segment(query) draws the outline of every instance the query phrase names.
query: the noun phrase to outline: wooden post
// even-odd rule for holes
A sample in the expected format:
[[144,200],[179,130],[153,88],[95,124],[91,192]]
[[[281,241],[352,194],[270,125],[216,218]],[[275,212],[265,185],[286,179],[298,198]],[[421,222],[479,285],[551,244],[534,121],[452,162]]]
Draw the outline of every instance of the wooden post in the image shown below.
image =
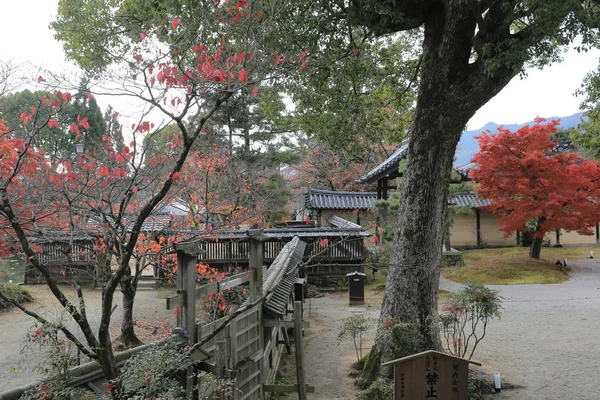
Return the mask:
[[254,302],[263,295],[263,268],[262,270],[263,263],[264,251],[262,237],[264,231],[256,229],[258,230],[250,230],[247,232],[249,237],[249,270],[250,278],[250,302]]
[[[187,262],[184,255],[178,253],[177,258],[177,273],[176,284],[177,298],[178,302],[176,306],[180,308],[180,312],[176,313],[176,325],[179,327],[184,327],[183,322],[183,310],[185,310],[184,285],[185,280],[184,273],[185,267],[184,266]],[[167,309],[171,309],[168,302],[167,304]]]
[[[177,282],[178,293],[181,289],[183,292],[183,303],[181,311],[183,322],[183,326],[187,332],[190,346],[195,344],[197,340],[195,318],[195,293],[197,272],[196,267],[196,258],[186,254],[178,253],[178,266],[179,278]],[[186,372],[185,387],[187,400],[193,398],[193,389],[197,380],[193,368],[188,368]]]
[[294,301],[294,336],[296,368],[298,391],[298,400],[307,400],[307,391],[305,381],[303,357],[302,325],[302,305],[300,301]]
[[217,379],[221,379],[224,374],[224,370],[226,366],[227,353],[226,346],[226,340],[216,341],[215,357],[216,375]]
[[383,177],[382,192],[382,196],[383,200],[387,200],[388,198],[388,179],[386,176],[384,179]]
[[[250,302],[254,302],[263,296],[263,271],[264,251],[263,230],[252,230],[248,231],[249,241],[249,254],[250,284]],[[260,398],[264,398],[264,383],[265,378],[264,369],[264,361],[262,356],[258,361],[260,374],[260,384],[259,394]],[[264,349],[262,309],[258,312],[259,326],[259,348]],[[235,339],[232,334],[233,340]]]
[[481,231],[480,216],[480,211],[479,209],[475,209],[476,215],[476,227],[477,243],[477,247],[481,247],[482,245]]

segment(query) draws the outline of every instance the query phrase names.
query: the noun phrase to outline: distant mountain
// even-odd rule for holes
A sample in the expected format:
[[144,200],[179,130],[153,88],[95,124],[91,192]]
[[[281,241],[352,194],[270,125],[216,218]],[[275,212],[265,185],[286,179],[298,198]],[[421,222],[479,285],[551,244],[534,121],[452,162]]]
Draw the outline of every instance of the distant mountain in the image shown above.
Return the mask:
[[[478,135],[482,132],[488,130],[494,134],[500,126],[513,131],[525,126],[534,124],[534,121],[530,121],[522,124],[498,124],[493,122],[489,122],[479,129],[464,132],[458,144],[458,148],[454,165],[457,166],[463,165],[469,163],[474,155],[479,151],[479,146],[477,140],[473,137]],[[560,128],[572,128],[577,126],[581,122],[583,115],[582,111],[578,113],[564,117],[553,117],[545,118],[549,121],[556,119],[560,119]]]

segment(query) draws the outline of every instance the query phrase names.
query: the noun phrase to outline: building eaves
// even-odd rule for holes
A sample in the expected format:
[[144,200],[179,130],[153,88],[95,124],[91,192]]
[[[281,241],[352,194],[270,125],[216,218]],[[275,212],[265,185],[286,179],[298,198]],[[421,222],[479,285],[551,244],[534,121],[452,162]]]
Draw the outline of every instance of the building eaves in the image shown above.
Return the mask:
[[362,210],[372,209],[377,198],[377,192],[341,192],[309,188],[307,193],[305,193],[305,204],[307,209],[326,209],[349,210],[353,210],[357,209]]
[[465,207],[478,208],[488,206],[491,204],[491,201],[487,199],[480,199],[476,194],[470,193],[464,193],[462,194],[458,194],[449,199],[448,203],[453,206],[460,207]]
[[402,141],[398,148],[390,157],[367,173],[359,177],[355,182],[368,184],[373,183],[389,175],[393,172],[398,169],[400,161],[406,157],[408,151],[409,139]]

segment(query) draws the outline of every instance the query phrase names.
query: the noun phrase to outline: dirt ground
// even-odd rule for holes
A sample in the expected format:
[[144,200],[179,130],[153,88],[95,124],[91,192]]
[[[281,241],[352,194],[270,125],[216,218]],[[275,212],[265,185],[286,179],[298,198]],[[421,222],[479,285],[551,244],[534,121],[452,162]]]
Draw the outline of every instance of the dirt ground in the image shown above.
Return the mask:
[[[600,386],[596,375],[600,368],[600,342],[596,333],[600,330],[600,259],[571,261],[570,280],[562,284],[536,285],[492,286],[504,297],[503,319],[490,322],[488,334],[476,352],[474,359],[483,363],[483,369],[492,380],[492,371],[500,371],[504,383],[509,382],[521,387],[488,396],[489,400],[569,399],[586,400],[599,400]],[[342,320],[352,314],[365,312],[376,321],[382,297],[371,289],[367,289],[366,305],[349,307],[346,293],[326,294],[322,297],[308,300],[305,309],[305,318],[312,326],[304,331],[306,382],[317,390],[308,397],[315,400],[336,399],[355,399],[358,393],[349,374],[351,365],[356,358],[352,341],[345,341],[338,346],[336,339]],[[34,321],[17,309],[0,315],[0,391],[27,384],[40,377],[40,373],[33,373],[33,368],[44,359],[44,355],[38,352],[30,353],[20,369],[10,372],[23,358],[20,348],[26,333]],[[173,312],[165,309],[165,298],[172,290],[154,289],[149,286],[140,289],[136,302],[135,314],[138,320],[138,332],[148,341],[170,332],[175,319]],[[41,286],[27,286],[36,299],[31,308],[48,316],[56,316],[58,307],[46,288]],[[293,356],[283,355],[279,383],[295,384],[295,364]],[[90,316],[99,315],[100,291],[87,290],[86,297]],[[121,316],[121,299],[118,295],[114,302],[119,305],[113,314],[115,337],[117,334]],[[440,288],[452,291],[460,289],[461,285],[442,279]],[[375,329],[373,324],[362,351],[366,353]],[[98,320],[92,316],[92,323],[97,329]],[[288,395],[285,399],[294,399],[297,395]]]
[[[365,343],[363,347],[363,354],[368,353],[375,331],[375,322],[378,317],[381,298],[369,298],[363,306],[349,306],[347,294],[341,293],[326,294],[322,297],[307,300],[304,319],[310,321],[310,328],[306,329],[304,341],[306,380],[307,384],[315,387],[315,393],[309,393],[308,398],[312,400],[347,399],[355,399],[359,391],[354,384],[354,380],[349,375],[351,371],[351,364],[357,360],[354,346],[351,340],[342,341],[338,346],[336,339],[343,319],[356,313],[365,313],[373,319],[372,327],[365,336]],[[295,361],[294,356],[288,356],[284,353],[279,375],[280,380],[288,384],[295,384]],[[291,394],[283,398],[291,400],[297,398],[297,394]]]
[[[521,400],[556,400],[561,399],[594,400],[600,399],[600,386],[597,376],[600,366],[600,340],[597,333],[600,327],[600,259],[570,261],[570,280],[560,284],[532,285],[492,286],[504,298],[502,319],[490,322],[487,336],[475,353],[474,359],[483,363],[490,372],[495,371],[499,372],[504,380],[522,387],[488,396],[490,400],[516,399]],[[443,279],[440,287],[450,290],[456,290],[461,286]]]
[[[45,354],[37,349],[25,352],[22,348],[27,332],[34,324],[33,318],[26,315],[20,310],[14,309],[8,312],[0,313],[0,392],[16,387],[23,386],[34,382],[43,376],[43,372],[36,369],[45,359]],[[134,312],[137,322],[137,331],[142,341],[153,341],[170,333],[175,322],[173,311],[166,310],[165,297],[174,291],[170,288],[154,289],[154,283],[141,282],[134,305]],[[30,291],[36,301],[27,305],[31,309],[51,320],[57,320],[61,316],[59,304],[45,285],[26,285],[25,288]],[[101,290],[84,290],[87,313],[93,328],[96,332],[99,324],[101,294]],[[112,333],[113,339],[118,335],[122,316],[121,295],[117,290],[114,303],[118,305],[112,316],[113,322]],[[74,295],[73,291],[68,287],[62,287],[69,297]],[[70,323],[69,327],[74,327],[74,323]]]

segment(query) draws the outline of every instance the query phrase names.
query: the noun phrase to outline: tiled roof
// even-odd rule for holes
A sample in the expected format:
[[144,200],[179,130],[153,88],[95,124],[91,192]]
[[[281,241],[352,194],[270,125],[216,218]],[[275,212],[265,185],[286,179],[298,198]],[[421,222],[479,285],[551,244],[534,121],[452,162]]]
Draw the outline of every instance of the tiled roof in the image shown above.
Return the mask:
[[467,206],[473,208],[477,208],[487,206],[491,204],[491,200],[483,199],[478,198],[476,194],[468,193],[463,194],[459,194],[455,196],[448,200],[449,205],[457,206],[458,207],[462,207]]
[[398,168],[400,161],[405,158],[408,151],[409,139],[405,139],[407,140],[402,141],[400,145],[396,151],[387,159],[379,165],[364,175],[360,176],[356,181],[360,183],[371,183],[375,182],[384,177],[388,175]]
[[359,225],[338,216],[335,215],[330,217],[327,221],[330,224],[334,227],[339,228],[341,228],[362,229],[363,228]]
[[377,196],[377,192],[341,192],[309,188],[307,193],[305,193],[305,205],[307,209],[340,209],[349,210],[360,209],[364,210],[373,208]]
[[477,164],[472,162],[469,163],[465,164],[464,164],[455,168],[456,171],[464,178],[469,178],[469,172],[473,170],[478,168]]
[[[273,273],[277,273],[277,269],[273,267],[276,263],[280,262],[285,271],[280,278],[271,294],[266,299],[263,307],[266,312],[276,317],[285,317],[286,315],[288,300],[293,289],[295,282],[299,275],[298,270],[298,266],[302,259],[306,248],[306,243],[299,240],[295,240],[286,244],[286,247],[293,251],[288,258],[283,250],[266,272],[265,281]],[[269,290],[269,288],[263,287],[263,290]]]
[[[170,227],[172,220],[172,216],[168,214],[152,214],[146,218],[142,225],[141,232],[159,232],[164,230]],[[89,218],[86,226],[90,229],[99,230],[101,229],[101,225],[97,218]],[[127,232],[131,232],[133,225],[135,221],[135,218],[126,216],[124,219],[124,223],[127,227]],[[113,220],[111,217],[107,217],[108,221],[113,225]]]

